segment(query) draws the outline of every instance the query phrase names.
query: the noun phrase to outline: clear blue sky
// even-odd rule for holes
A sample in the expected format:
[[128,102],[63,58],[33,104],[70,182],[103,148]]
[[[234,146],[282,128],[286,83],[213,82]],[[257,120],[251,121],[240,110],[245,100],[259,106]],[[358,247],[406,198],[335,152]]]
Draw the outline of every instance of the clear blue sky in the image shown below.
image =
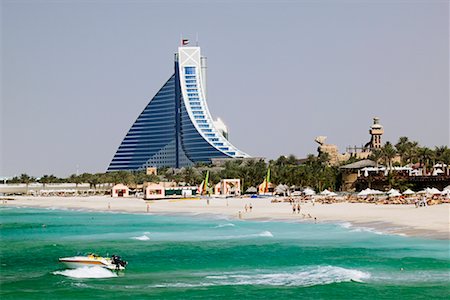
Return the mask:
[[13,176],[24,172],[37,176],[48,174],[66,176],[78,172],[104,172],[128,129],[148,102],[173,72],[173,55],[179,43],[180,34],[194,41],[197,32],[202,51],[208,58],[208,103],[213,116],[222,118],[228,126],[232,143],[251,155],[272,158],[287,154],[303,157],[316,151],[315,137],[319,135],[329,136],[327,142],[337,144],[342,153],[347,145],[362,145],[369,140],[368,130],[374,116],[379,116],[385,128],[384,140],[396,142],[400,136],[407,136],[425,146],[449,145],[449,1],[331,1],[229,1],[45,1],[1,1],[1,149],[0,176]]

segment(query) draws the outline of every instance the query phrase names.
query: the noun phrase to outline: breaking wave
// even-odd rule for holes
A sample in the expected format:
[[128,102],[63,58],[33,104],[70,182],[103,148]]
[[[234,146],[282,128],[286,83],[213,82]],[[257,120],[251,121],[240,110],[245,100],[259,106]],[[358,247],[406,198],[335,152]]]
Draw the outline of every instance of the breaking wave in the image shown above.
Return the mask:
[[62,275],[67,277],[76,278],[108,278],[117,277],[117,274],[107,269],[100,267],[83,267],[79,268],[73,269],[68,269],[61,271],[56,271],[51,274],[58,275]]
[[231,227],[235,227],[235,224],[229,223],[225,223],[227,224],[220,224],[214,227],[215,228]]
[[149,238],[148,236],[144,234],[145,235],[134,237],[131,238],[133,239],[143,241],[145,241],[150,240],[150,236]]

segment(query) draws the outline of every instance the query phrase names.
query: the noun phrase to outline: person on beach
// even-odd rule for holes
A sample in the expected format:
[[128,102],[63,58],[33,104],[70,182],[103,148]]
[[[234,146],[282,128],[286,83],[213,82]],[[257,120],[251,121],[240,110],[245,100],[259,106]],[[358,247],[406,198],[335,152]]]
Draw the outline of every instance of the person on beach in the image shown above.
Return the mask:
[[292,208],[293,214],[295,214],[296,210],[296,205],[293,205]]
[[240,210],[238,213],[238,218],[241,219],[242,219],[242,213]]
[[300,204],[297,204],[297,213],[300,214],[301,207]]
[[250,202],[249,209],[251,213],[252,210],[252,204]]
[[246,204],[244,208],[245,212],[249,211],[248,210],[248,205]]

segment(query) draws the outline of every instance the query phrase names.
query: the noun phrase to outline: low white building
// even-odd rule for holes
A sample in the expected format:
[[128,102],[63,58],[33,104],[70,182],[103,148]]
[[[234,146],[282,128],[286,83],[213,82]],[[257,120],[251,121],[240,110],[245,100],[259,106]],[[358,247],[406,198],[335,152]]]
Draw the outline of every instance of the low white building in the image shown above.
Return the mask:
[[126,185],[122,184],[117,184],[112,187],[111,196],[114,197],[129,197],[129,189]]

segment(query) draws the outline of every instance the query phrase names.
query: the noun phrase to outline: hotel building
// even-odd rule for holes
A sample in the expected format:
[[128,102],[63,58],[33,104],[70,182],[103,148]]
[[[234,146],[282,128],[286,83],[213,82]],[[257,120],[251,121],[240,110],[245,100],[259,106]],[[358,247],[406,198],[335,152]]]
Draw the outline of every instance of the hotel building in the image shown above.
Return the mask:
[[206,58],[201,56],[200,47],[193,47],[181,46],[175,56],[174,73],[151,100],[131,127],[117,150],[109,166],[108,171],[144,169],[148,167],[171,167],[178,168],[188,166],[200,162],[210,163],[213,158],[248,158],[249,155],[239,150],[228,141],[226,128],[221,120],[214,121],[208,109],[206,99]]

